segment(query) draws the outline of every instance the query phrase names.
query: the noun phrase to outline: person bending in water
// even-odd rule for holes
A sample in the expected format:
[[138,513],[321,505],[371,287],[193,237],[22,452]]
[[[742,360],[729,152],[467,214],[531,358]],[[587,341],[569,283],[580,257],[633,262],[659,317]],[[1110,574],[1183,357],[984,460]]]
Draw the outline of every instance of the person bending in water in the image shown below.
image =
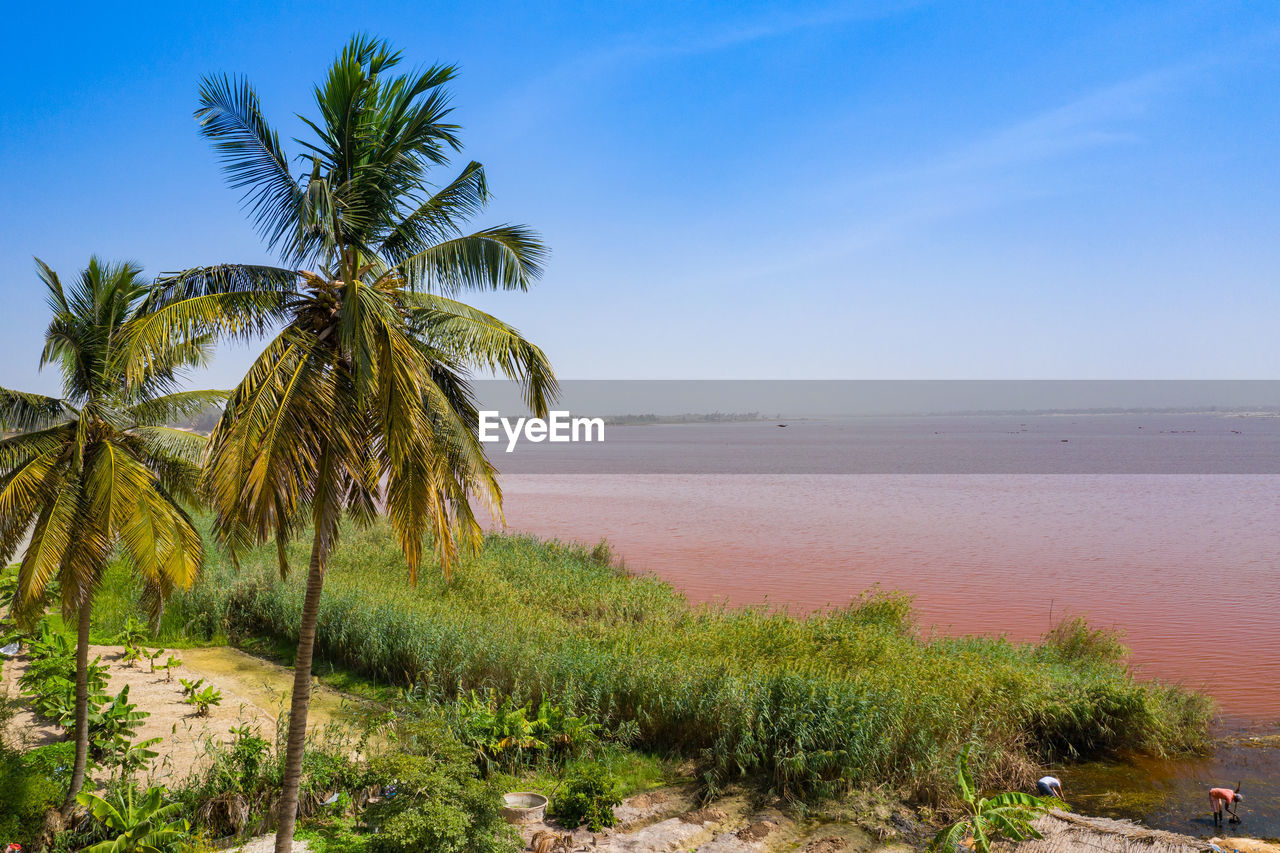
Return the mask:
[[1061,781],[1056,777],[1048,775],[1037,780],[1037,791],[1040,796],[1049,797],[1055,797],[1060,800],[1064,800]]
[[1230,814],[1232,822],[1239,822],[1238,814],[1231,806],[1242,801],[1243,797],[1239,792],[1239,783],[1235,790],[1224,788],[1212,788],[1209,793],[1213,812],[1215,826],[1221,825],[1224,810]]

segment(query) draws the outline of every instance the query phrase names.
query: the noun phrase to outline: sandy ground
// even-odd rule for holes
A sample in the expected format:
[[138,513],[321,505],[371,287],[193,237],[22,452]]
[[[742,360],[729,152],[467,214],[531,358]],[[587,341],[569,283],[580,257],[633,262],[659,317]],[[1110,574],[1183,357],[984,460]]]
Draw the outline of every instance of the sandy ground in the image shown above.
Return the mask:
[[[227,848],[232,853],[273,853],[275,839],[274,835],[265,835],[247,841],[243,846]],[[306,841],[295,839],[292,848],[295,853],[309,853],[309,847]]]
[[602,833],[592,833],[582,827],[572,831],[551,821],[519,826],[526,848],[540,853],[721,853],[767,853],[784,850],[805,853],[906,853],[913,848],[899,841],[884,841],[855,824],[817,821],[801,824],[774,808],[753,806],[748,796],[727,796],[699,808],[689,787],[672,787],[635,795],[614,809],[619,825]]
[[1214,837],[1210,841],[1226,851],[1238,851],[1238,853],[1280,853],[1280,843],[1273,841],[1269,842],[1258,839],[1241,837]]
[[[121,647],[92,645],[90,653],[109,666],[109,693],[114,694],[127,684],[130,689],[129,701],[150,714],[137,733],[137,741],[158,737],[163,740],[151,748],[159,753],[150,772],[150,781],[173,785],[204,763],[208,739],[230,740],[230,728],[247,723],[259,729],[262,736],[273,740],[279,715],[287,709],[292,681],[292,671],[226,647],[177,650],[173,652],[184,664],[173,669],[171,677],[162,672],[151,673],[145,660],[131,667],[121,663]],[[20,699],[20,709],[10,724],[10,735],[26,748],[54,742],[62,737],[60,728],[40,722]],[[197,716],[191,706],[184,703],[180,679],[202,679],[222,692],[222,704],[211,709],[208,717]],[[332,720],[343,708],[344,696],[314,683],[308,728],[313,730]],[[0,689],[18,697],[17,680],[27,665],[22,657],[5,661]]]

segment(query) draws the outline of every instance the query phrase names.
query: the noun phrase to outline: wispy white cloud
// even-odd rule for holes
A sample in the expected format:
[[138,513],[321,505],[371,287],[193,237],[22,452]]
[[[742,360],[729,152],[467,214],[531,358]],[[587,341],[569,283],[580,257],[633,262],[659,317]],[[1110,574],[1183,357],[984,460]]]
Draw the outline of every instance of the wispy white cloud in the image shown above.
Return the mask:
[[860,175],[828,189],[810,206],[828,225],[803,228],[798,237],[782,238],[792,245],[772,247],[757,254],[771,260],[735,271],[724,271],[724,279],[791,275],[863,253],[940,222],[1006,206],[1081,189],[1061,167],[1065,160],[1094,150],[1142,142],[1141,119],[1163,99],[1172,97],[1202,67],[1187,65],[1154,70],[1086,93],[1070,101],[1000,125],[920,159],[870,175]]
[[566,94],[618,71],[667,58],[704,55],[819,28],[827,28],[882,20],[914,10],[928,4],[932,0],[867,0],[867,2],[845,3],[804,10],[775,12],[704,29],[686,30],[665,29],[624,35],[611,42],[569,58],[526,81],[497,105],[497,109],[509,114],[513,111],[531,117],[550,101],[564,102]]
[[883,0],[879,2],[848,3],[817,9],[774,13],[757,19],[732,23],[712,31],[683,38],[648,40],[647,52],[653,56],[681,54],[685,55],[709,53],[749,43],[783,36],[809,29],[831,27],[867,21],[878,21],[910,11],[925,5],[924,0]]
[[929,160],[901,171],[880,176],[874,182],[902,183],[997,172],[1019,167],[1043,163],[1092,149],[1139,142],[1142,137],[1133,124],[1147,112],[1158,98],[1171,92],[1192,71],[1184,66],[1150,72],[1090,92],[1069,102],[996,127]]

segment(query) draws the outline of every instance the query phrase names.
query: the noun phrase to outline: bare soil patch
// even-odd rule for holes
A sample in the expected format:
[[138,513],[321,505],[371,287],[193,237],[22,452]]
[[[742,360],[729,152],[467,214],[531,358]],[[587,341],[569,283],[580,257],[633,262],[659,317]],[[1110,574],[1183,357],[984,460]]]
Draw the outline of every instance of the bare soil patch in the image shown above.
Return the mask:
[[[91,646],[90,653],[108,667],[108,691],[113,695],[128,684],[130,702],[150,714],[137,732],[136,741],[162,738],[152,749],[158,753],[148,776],[152,782],[173,785],[207,762],[208,740],[229,741],[231,728],[248,723],[268,739],[274,739],[278,720],[287,709],[292,683],[291,670],[226,647],[177,650],[172,653],[184,662],[168,674],[151,671],[145,660],[131,667],[122,662],[122,648],[113,646]],[[28,665],[21,657],[4,662],[2,689],[19,700],[19,709],[10,723],[8,735],[27,749],[63,739],[61,728],[38,720],[18,694],[17,680]],[[308,729],[314,730],[331,721],[344,709],[346,696],[314,683]],[[180,679],[200,680],[222,692],[222,703],[210,709],[208,716],[198,716],[192,706],[185,703]]]

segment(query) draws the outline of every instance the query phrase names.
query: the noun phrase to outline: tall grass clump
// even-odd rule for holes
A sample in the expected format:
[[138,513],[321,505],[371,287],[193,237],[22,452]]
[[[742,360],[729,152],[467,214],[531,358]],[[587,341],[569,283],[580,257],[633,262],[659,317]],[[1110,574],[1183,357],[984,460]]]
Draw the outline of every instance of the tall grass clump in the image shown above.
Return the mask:
[[[980,746],[984,766],[975,769],[986,783],[1027,782],[1037,761],[1099,755],[1121,747],[1158,753],[1194,749],[1203,743],[1209,712],[1208,701],[1175,687],[1134,681],[1117,639],[1078,622],[1062,625],[1038,645],[988,638],[922,638],[916,633],[908,597],[879,592],[838,610],[800,617],[762,608],[695,607],[660,580],[622,575],[598,551],[519,536],[490,536],[481,552],[462,561],[449,583],[427,571],[415,589],[406,584],[403,557],[387,529],[346,530],[329,567],[318,623],[317,653],[365,675],[446,699],[486,689],[536,706],[545,696],[567,710],[612,725],[627,723],[638,728],[640,745],[660,752],[697,757],[711,790],[736,777],[752,777],[785,797],[807,798],[859,784],[890,783],[927,802],[949,794],[956,758],[966,743]],[[280,581],[273,552],[243,560],[240,573],[213,557],[198,587],[174,599],[163,630],[295,640],[302,600],[300,580]]]

